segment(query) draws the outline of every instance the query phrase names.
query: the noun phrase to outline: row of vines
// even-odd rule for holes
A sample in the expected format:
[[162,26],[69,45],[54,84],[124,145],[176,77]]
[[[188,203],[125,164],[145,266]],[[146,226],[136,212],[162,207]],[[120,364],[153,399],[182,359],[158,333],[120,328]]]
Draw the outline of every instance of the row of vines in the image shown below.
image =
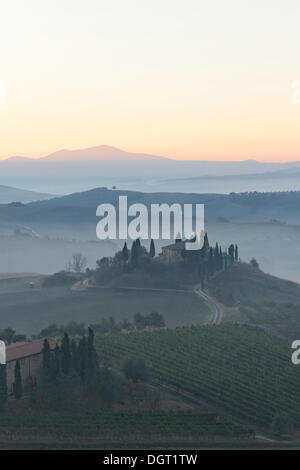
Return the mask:
[[56,437],[72,437],[106,439],[122,437],[140,439],[158,438],[158,436],[169,437],[196,438],[218,436],[232,438],[251,437],[251,432],[244,429],[230,422],[220,421],[217,415],[208,413],[202,414],[183,412],[167,412],[159,411],[153,412],[139,411],[114,412],[110,411],[104,412],[95,413],[47,415],[6,415],[1,417],[0,432],[1,437],[23,436]]
[[275,415],[282,413],[288,414],[296,425],[300,425],[300,372],[291,362],[291,346],[284,341],[254,328],[234,325],[208,325],[162,330],[109,335],[95,338],[100,361],[109,366],[119,366],[125,358],[132,355],[144,357],[150,370],[152,377],[160,381],[174,386],[183,391],[188,392],[246,420],[268,426]]

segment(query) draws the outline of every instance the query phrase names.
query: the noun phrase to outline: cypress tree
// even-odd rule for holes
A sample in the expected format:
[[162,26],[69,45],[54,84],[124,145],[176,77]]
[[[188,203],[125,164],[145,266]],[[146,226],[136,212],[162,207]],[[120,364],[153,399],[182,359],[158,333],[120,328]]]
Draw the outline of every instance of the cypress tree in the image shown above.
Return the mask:
[[21,399],[23,394],[22,379],[21,377],[20,364],[19,360],[17,360],[15,365],[14,372],[14,379],[15,377],[14,384],[14,395],[17,400]]
[[87,344],[85,336],[83,336],[80,341],[79,343],[78,350],[78,365],[77,367],[78,373],[80,377],[81,383],[85,383],[86,379],[87,356]]
[[239,246],[235,245],[235,261],[238,262],[238,247]]
[[219,248],[218,243],[216,243],[215,250],[215,270],[219,270],[220,261],[219,258]]
[[233,244],[231,244],[228,249],[228,253],[230,257],[232,262],[234,262],[234,255],[235,249]]
[[154,258],[156,253],[154,241],[155,240],[151,239],[150,248],[150,255],[153,259]]
[[129,252],[127,246],[127,244],[126,241],[122,250],[122,258],[125,264],[126,262],[127,264],[127,262],[129,258]]
[[135,240],[132,245],[131,252],[131,264],[133,268],[137,267],[138,263],[138,248]]
[[218,242],[216,242],[215,249],[216,256],[220,255],[219,254],[219,247]]
[[205,232],[203,244],[204,251],[206,251],[209,247],[210,246],[209,243],[207,232]]
[[70,343],[68,334],[65,331],[63,338],[61,346],[61,369],[64,374],[68,374],[70,372],[71,366],[71,358]]
[[78,351],[77,344],[75,340],[76,339],[72,339],[70,347],[71,353],[71,368],[78,372]]
[[60,350],[58,345],[56,343],[56,346],[54,350],[54,354],[52,363],[53,375],[54,378],[58,377],[60,373]]
[[98,360],[96,351],[94,345],[94,333],[93,331],[89,326],[88,331],[88,336],[86,349],[87,351],[86,376],[88,383],[92,383],[96,376],[96,374],[98,367]]
[[219,269],[222,270],[223,270],[223,253],[221,248],[220,246],[219,255]]
[[210,246],[209,254],[208,265],[209,274],[210,276],[213,275],[214,271],[214,265],[213,254],[213,250]]
[[51,366],[51,354],[50,347],[49,343],[47,339],[45,339],[43,344],[42,355],[42,365],[44,369],[48,372],[50,372]]

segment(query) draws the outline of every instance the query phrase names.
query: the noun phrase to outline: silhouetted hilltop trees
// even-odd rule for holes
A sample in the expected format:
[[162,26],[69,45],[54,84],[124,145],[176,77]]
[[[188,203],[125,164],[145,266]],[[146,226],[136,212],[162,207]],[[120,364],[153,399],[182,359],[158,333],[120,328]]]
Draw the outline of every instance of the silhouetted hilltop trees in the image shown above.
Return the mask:
[[168,262],[164,252],[157,257],[154,240],[151,240],[149,251],[142,245],[140,239],[134,240],[130,250],[126,243],[121,251],[117,252],[114,257],[104,257],[96,262],[96,269],[90,273],[94,278],[96,284],[105,284],[108,282],[115,282],[119,281],[126,284],[129,279],[134,286],[134,280],[138,286],[152,287],[155,282],[155,286],[179,288],[181,285],[201,282],[203,284],[218,273],[227,269],[234,263],[239,261],[238,245],[232,243],[227,250],[223,251],[217,242],[214,248],[210,246],[207,233],[205,233],[202,248],[198,250],[189,250],[185,249],[185,242],[180,239],[176,240],[175,244],[166,247],[169,251],[175,253],[173,262]]

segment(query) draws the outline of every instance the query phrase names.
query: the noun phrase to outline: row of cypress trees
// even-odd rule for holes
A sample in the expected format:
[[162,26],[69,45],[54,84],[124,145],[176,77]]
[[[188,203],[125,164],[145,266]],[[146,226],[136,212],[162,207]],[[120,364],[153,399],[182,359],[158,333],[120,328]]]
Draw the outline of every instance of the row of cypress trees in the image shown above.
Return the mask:
[[[132,244],[131,250],[128,249],[126,241],[122,250],[122,258],[124,263],[130,263],[131,266],[135,268],[139,265],[139,258],[147,253],[145,248],[141,245],[140,239],[136,239]],[[154,241],[155,240],[151,239],[150,246],[149,254],[151,258],[155,258],[156,251]]]
[[[94,344],[94,331],[89,327],[87,339],[84,335],[77,343],[75,340],[70,341],[68,334],[64,333],[61,345],[56,344],[55,350],[51,351],[49,341],[45,338],[42,351],[42,368],[51,383],[54,384],[57,378],[63,376],[67,376],[75,373],[79,378],[81,384],[91,385],[96,382],[98,371],[98,359]],[[6,372],[6,364],[0,364],[0,411],[3,411],[7,402],[8,394]],[[20,361],[17,359],[14,369],[14,385],[13,390],[15,399],[21,399],[23,395],[23,387],[21,373]]]
[[54,351],[51,351],[50,345],[47,339],[44,340],[42,352],[42,365],[43,369],[47,374],[51,381],[55,381],[56,378],[62,375],[69,375],[75,373],[79,376],[81,384],[91,384],[96,380],[98,369],[98,359],[94,344],[94,333],[92,329],[88,327],[88,337],[84,336],[77,342],[74,338],[71,342],[69,336],[65,331],[60,347],[57,343]]

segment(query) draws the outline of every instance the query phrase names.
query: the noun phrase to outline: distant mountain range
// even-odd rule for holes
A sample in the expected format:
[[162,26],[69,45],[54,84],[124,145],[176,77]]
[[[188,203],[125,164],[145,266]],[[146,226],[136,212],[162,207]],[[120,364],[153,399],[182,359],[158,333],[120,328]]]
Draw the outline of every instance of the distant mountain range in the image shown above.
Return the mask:
[[25,190],[7,186],[0,185],[0,204],[8,204],[14,202],[29,203],[35,201],[49,199],[55,196],[54,195]]
[[131,153],[109,146],[104,145],[80,150],[61,150],[41,158],[12,157],[5,160],[0,160],[0,183],[11,186],[18,186],[47,193],[56,193],[67,194],[72,192],[85,190],[98,186],[117,187],[121,189],[135,189],[141,191],[153,192],[157,191],[210,193],[224,193],[248,191],[275,191],[300,190],[300,161],[283,163],[267,163],[254,160],[236,161],[178,160],[141,153]]
[[16,163],[22,163],[30,161],[35,163],[43,161],[52,162],[106,162],[142,162],[140,161],[154,162],[168,160],[167,158],[145,154],[131,153],[106,145],[103,145],[84,149],[73,150],[63,149],[40,158],[36,159],[24,157],[12,157],[5,160],[5,162]]
[[[52,164],[58,171],[58,164],[81,164],[90,169],[95,168],[95,164],[100,165],[98,168],[103,170],[107,174],[113,169],[113,174],[118,174],[120,169],[124,170],[128,164],[129,166],[127,174],[132,175],[133,164],[135,167],[135,173],[140,175],[144,168],[148,169],[152,167],[156,169],[159,168],[165,173],[171,172],[173,176],[195,176],[195,169],[198,173],[198,176],[213,175],[229,175],[261,173],[268,171],[273,171],[290,170],[294,168],[300,169],[300,161],[283,163],[274,163],[260,162],[255,160],[235,161],[186,160],[176,160],[160,156],[156,156],[143,153],[131,153],[106,145],[76,150],[60,150],[49,155],[39,158],[15,157],[8,158],[0,161],[1,175],[3,171],[9,172],[9,168],[17,169],[18,167],[24,169],[27,165],[30,170],[34,167],[41,170]],[[115,167],[117,161],[121,166]],[[70,169],[69,165],[66,166]]]

